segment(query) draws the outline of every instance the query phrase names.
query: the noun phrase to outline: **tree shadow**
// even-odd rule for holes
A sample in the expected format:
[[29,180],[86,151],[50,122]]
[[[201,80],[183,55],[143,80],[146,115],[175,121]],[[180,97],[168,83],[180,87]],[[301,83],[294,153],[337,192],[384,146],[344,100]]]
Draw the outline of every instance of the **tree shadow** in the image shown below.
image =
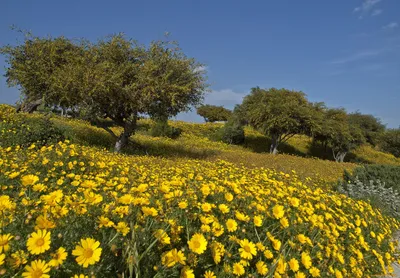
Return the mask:
[[[270,149],[271,141],[268,137],[262,136],[253,136],[249,135],[251,136],[246,136],[245,141],[242,146],[254,152],[259,153],[269,153]],[[286,154],[296,155],[297,156],[306,157],[308,154],[301,151],[297,149],[291,145],[285,142],[279,145],[278,150],[279,148],[279,153]]]
[[160,141],[158,141],[155,143],[148,143],[138,142],[133,139],[135,138],[130,138],[129,144],[123,151],[124,154],[132,155],[155,156],[157,157],[174,158],[204,159],[215,156],[221,153],[221,151],[214,150],[208,149],[198,149],[184,146],[180,145],[170,145]]

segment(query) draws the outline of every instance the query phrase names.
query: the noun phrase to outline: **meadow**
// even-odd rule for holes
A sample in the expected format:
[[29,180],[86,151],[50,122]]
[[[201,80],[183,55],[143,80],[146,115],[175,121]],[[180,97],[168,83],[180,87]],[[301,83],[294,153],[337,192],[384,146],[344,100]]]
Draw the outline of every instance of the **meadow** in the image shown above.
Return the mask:
[[[198,124],[172,121],[170,124],[182,129],[182,135],[176,139],[149,136],[148,131],[152,124],[149,120],[140,120],[139,128],[125,154],[111,153],[113,139],[107,132],[84,121],[53,116],[16,114],[11,107],[0,106],[0,116],[3,140],[0,149],[0,270],[2,277],[155,277],[343,277],[373,277],[391,272],[391,264],[398,259],[397,244],[392,238],[400,223],[364,201],[352,199],[334,190],[334,184],[343,174],[344,169],[350,171],[356,167],[357,163],[340,163],[314,158],[306,137],[296,137],[284,148],[295,152],[275,156],[264,153],[263,145],[254,142],[264,142],[267,148],[267,139],[251,129],[246,129],[247,139],[245,146],[233,146],[214,141],[212,135],[221,124]],[[26,145],[17,144],[13,135],[23,130],[30,131],[37,120],[49,120],[61,133],[63,138]],[[364,145],[352,154],[361,161],[388,161],[397,166],[397,159]]]

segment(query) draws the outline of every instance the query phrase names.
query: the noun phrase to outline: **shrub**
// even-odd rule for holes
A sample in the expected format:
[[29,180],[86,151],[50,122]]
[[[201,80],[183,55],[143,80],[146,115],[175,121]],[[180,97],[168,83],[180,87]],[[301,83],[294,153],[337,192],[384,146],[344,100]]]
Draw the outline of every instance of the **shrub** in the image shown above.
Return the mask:
[[32,145],[33,144],[44,145],[64,140],[63,132],[55,126],[51,121],[49,117],[45,117],[36,115],[15,114],[12,121],[6,121],[0,122],[0,146],[4,147],[15,146],[19,145],[23,147]]
[[374,181],[378,181],[387,188],[392,188],[400,192],[400,166],[384,165],[365,165],[357,168],[351,173],[345,171],[343,178],[346,183],[353,183],[358,180],[364,184],[368,184],[371,180]]
[[173,139],[175,139],[179,137],[182,131],[180,128],[173,127],[167,124],[169,123],[165,121],[157,121],[151,129],[150,132],[151,136],[156,137],[167,137]]
[[381,146],[382,150],[390,153],[399,158],[400,158],[400,129],[392,129],[385,132],[381,139],[382,141]]
[[229,122],[227,122],[218,132],[217,130],[216,139],[228,144],[234,144],[238,145],[243,143],[245,139],[245,135],[243,126],[237,123]]
[[355,199],[362,200],[370,202],[373,206],[380,209],[384,213],[388,215],[396,218],[400,218],[400,194],[392,187],[388,188],[379,180],[360,181],[359,179],[355,178],[352,182],[348,183],[343,183],[339,186],[338,191],[350,197]]

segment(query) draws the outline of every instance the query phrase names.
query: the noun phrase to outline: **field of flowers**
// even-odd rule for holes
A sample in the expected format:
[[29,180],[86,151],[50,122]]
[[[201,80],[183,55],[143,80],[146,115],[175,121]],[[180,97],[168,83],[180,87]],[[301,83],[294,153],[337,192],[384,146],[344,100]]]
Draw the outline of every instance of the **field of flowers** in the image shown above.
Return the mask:
[[33,145],[27,148],[14,147],[0,148],[0,272],[3,277],[157,277],[370,277],[390,271],[390,264],[398,259],[396,253],[397,243],[392,241],[392,232],[400,227],[398,221],[384,216],[365,202],[353,200],[328,189],[322,189],[311,179],[301,179],[295,174],[257,168],[240,167],[224,161],[209,162],[184,158],[171,160],[157,157],[118,155],[98,148],[78,145],[66,141],[43,147]]

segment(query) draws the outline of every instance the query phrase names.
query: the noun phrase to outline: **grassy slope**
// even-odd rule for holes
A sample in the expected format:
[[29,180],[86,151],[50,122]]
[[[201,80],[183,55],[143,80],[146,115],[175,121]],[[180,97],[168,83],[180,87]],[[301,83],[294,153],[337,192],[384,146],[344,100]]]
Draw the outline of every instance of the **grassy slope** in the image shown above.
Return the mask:
[[[161,138],[149,136],[147,131],[151,128],[152,122],[148,120],[140,120],[137,133],[131,138],[133,142],[126,152],[130,154],[162,156],[169,158],[186,158],[203,159],[211,161],[221,159],[249,167],[257,167],[272,168],[278,171],[287,172],[295,171],[298,175],[304,178],[308,177],[320,179],[331,182],[341,177],[344,170],[352,170],[358,165],[354,163],[337,163],[332,160],[331,153],[318,146],[313,146],[309,136],[295,136],[281,147],[282,154],[274,156],[267,153],[269,146],[268,138],[250,128],[246,128],[246,141],[244,146],[229,145],[211,140],[213,133],[221,127],[220,123],[208,123],[202,124],[177,121],[170,121],[171,125],[182,129],[182,135],[177,139]],[[94,145],[111,149],[114,141],[112,137],[102,129],[89,125],[85,121],[69,120],[56,117],[52,121],[58,124],[74,142],[86,145]],[[354,162],[400,165],[400,160],[391,155],[377,151],[370,146],[363,146],[348,155],[348,159]],[[120,128],[114,127],[116,133],[120,132]]]
[[[357,165],[352,163],[347,163],[339,164],[332,161],[318,159],[298,156],[291,154],[281,154],[274,156],[267,153],[262,153],[264,147],[267,147],[266,138],[261,135],[249,130],[246,130],[247,135],[249,136],[245,146],[235,146],[213,141],[209,139],[215,131],[223,125],[219,124],[200,124],[177,121],[171,122],[171,125],[181,128],[183,131],[180,137],[174,140],[165,138],[152,137],[148,135],[148,130],[152,123],[146,119],[139,122],[139,128],[136,134],[131,138],[133,142],[126,153],[142,155],[145,154],[176,159],[183,158],[187,158],[202,159],[210,161],[214,161],[221,159],[232,162],[238,165],[243,165],[247,167],[258,167],[271,168],[288,173],[295,171],[300,177],[305,178],[310,177],[317,181],[321,180],[330,182],[335,181],[341,176],[344,170],[351,170]],[[62,127],[69,136],[74,142],[87,145],[94,145],[107,148],[111,148],[113,143],[112,137],[102,129],[93,126],[89,126],[86,122],[73,120],[67,120],[59,118],[52,119],[58,126]],[[257,141],[260,149],[254,149],[251,144],[256,145]],[[119,132],[119,128],[114,128],[115,132]],[[286,146],[285,150],[291,147]],[[300,153],[291,152],[295,154]]]

